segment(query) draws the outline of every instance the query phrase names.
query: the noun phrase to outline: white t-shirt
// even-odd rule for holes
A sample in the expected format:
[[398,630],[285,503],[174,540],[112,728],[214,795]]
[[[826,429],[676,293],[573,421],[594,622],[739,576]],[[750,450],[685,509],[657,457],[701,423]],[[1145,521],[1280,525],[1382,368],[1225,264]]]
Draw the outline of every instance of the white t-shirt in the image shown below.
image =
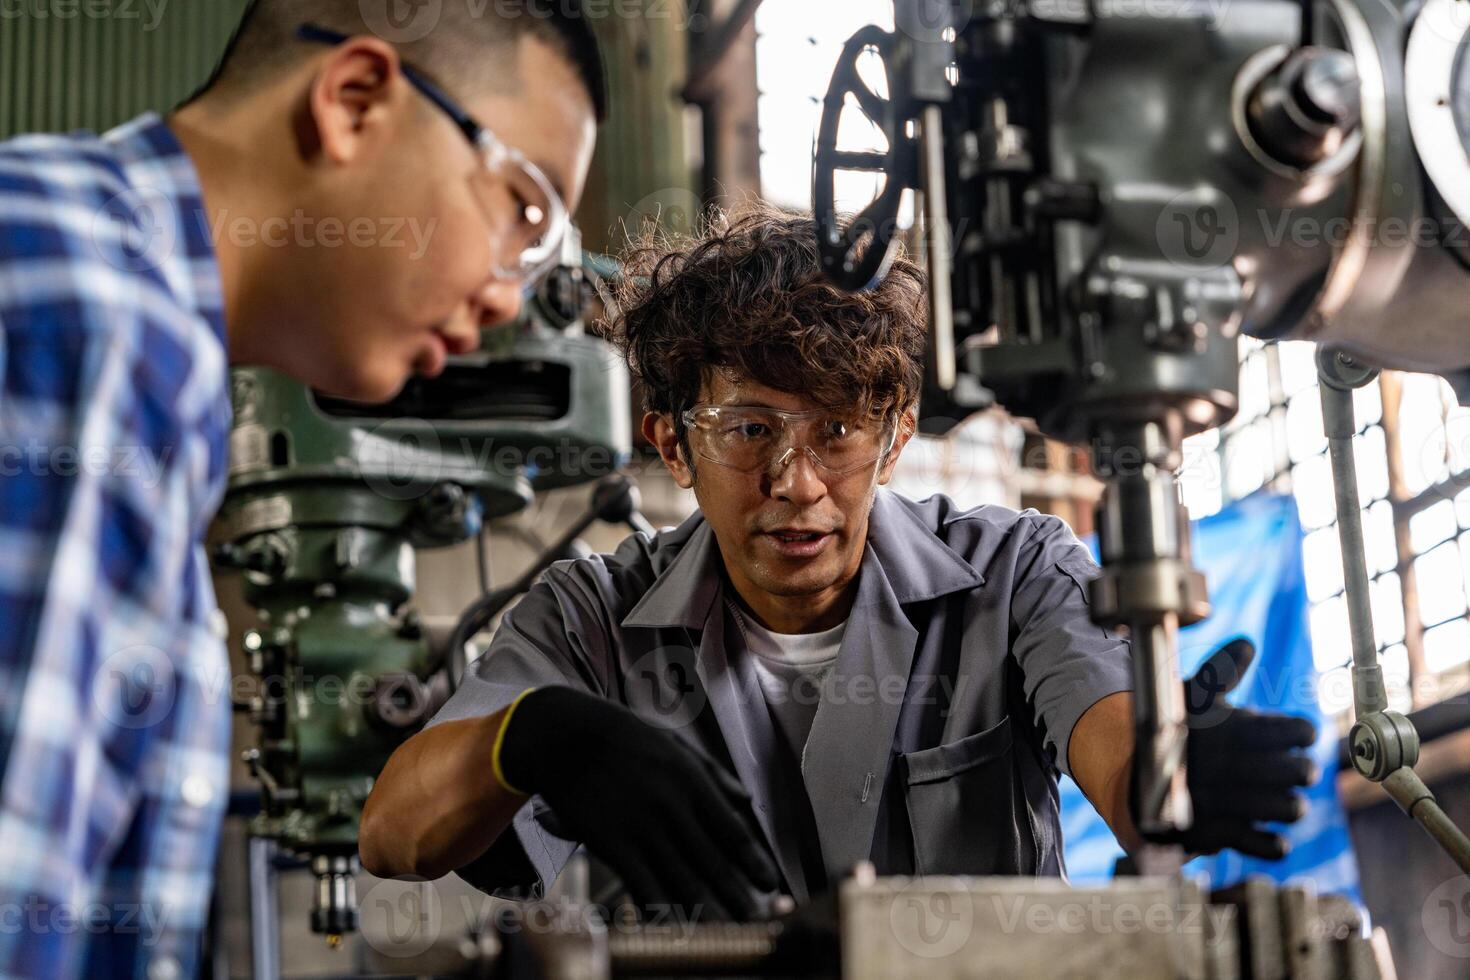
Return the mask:
[[820,700],[823,682],[835,662],[846,627],[846,621],[824,631],[806,634],[784,634],[767,630],[731,602],[729,607],[750,653],[766,701],[773,717],[796,757],[801,760]]

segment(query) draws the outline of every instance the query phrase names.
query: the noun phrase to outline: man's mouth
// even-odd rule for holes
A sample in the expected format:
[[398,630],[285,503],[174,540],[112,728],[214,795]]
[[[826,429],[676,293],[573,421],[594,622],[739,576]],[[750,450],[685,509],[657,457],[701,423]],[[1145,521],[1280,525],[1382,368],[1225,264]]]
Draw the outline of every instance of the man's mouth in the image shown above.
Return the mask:
[[785,557],[796,558],[811,558],[823,552],[832,536],[832,532],[828,531],[793,528],[779,528],[763,532],[763,536],[772,543],[778,553]]
[[828,532],[818,531],[807,531],[778,529],[766,532],[783,541],[812,541],[824,536]]

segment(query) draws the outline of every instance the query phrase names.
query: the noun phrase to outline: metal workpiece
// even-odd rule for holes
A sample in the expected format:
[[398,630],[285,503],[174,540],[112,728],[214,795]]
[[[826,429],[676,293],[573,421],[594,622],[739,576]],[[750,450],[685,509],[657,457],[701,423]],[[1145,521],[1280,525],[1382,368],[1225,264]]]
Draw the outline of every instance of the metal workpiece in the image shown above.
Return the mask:
[[1371,980],[1386,975],[1365,935],[1363,917],[1350,900],[1334,895],[1318,895],[1309,883],[1282,886],[1262,877],[1254,877],[1212,893],[1211,902],[1232,912],[1233,933],[1239,947],[1237,962],[1241,980]]
[[[1318,896],[1309,886],[1281,886],[1261,877],[1212,893],[1180,877],[1124,878],[1100,887],[1076,887],[1058,879],[1001,877],[880,877],[865,863],[822,899],[773,919],[743,923],[603,920],[596,909],[575,904],[519,905],[458,947],[464,966],[454,975],[502,980],[605,980],[636,977],[691,978],[725,977],[866,980],[970,980],[976,978],[1088,977],[1097,980],[1386,980],[1393,974],[1362,935],[1364,925],[1354,905],[1338,896]],[[395,973],[422,973],[429,960],[394,959]]]
[[847,881],[840,890],[839,909],[843,980],[882,980],[921,976],[928,980],[958,980],[969,977],[1080,976],[1134,980],[1213,980],[1207,972],[1208,900],[1196,885],[1164,879],[1122,879],[1105,888],[1076,888],[1059,881],[988,878],[880,878],[869,884]]

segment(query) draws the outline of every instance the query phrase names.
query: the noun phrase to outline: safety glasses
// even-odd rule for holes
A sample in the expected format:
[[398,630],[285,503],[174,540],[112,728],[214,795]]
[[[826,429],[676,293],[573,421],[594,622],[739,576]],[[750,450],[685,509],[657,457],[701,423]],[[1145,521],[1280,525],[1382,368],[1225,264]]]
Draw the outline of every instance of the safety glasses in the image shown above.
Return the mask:
[[[399,68],[411,85],[448,116],[481,156],[488,179],[475,182],[475,193],[489,221],[500,224],[495,218],[503,209],[496,206],[496,195],[509,192],[517,213],[513,228],[498,228],[492,235],[493,252],[498,256],[511,256],[508,262],[496,262],[491,271],[495,278],[535,283],[558,262],[569,219],[564,201],[542,169],[473,118],[420,70],[404,62]],[[334,45],[347,41],[350,36],[312,24],[299,25],[296,34],[303,41]]]
[[845,474],[873,464],[888,454],[896,441],[897,427],[894,420],[844,417],[825,410],[791,412],[752,406],[700,405],[685,411],[681,417],[689,431],[691,449],[705,459],[744,472],[780,472],[800,450],[816,465],[833,474]]

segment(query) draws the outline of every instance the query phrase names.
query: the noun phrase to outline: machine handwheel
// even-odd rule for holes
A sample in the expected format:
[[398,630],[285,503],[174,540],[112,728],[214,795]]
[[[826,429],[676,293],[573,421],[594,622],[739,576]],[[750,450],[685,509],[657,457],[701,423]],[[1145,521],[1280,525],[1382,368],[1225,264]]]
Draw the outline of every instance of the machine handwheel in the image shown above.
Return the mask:
[[[882,279],[892,259],[902,193],[916,177],[917,147],[894,106],[904,104],[894,66],[899,36],[870,25],[856,32],[844,46],[825,97],[815,157],[813,198],[820,260],[824,274],[839,287],[850,290],[868,289]],[[886,175],[883,189],[846,228],[840,228],[835,203],[837,173],[842,171],[875,172]],[[880,129],[888,143],[886,151],[846,151],[837,148],[838,128],[850,93],[864,116]],[[872,49],[882,58],[890,98],[880,97],[859,74],[859,58]]]

